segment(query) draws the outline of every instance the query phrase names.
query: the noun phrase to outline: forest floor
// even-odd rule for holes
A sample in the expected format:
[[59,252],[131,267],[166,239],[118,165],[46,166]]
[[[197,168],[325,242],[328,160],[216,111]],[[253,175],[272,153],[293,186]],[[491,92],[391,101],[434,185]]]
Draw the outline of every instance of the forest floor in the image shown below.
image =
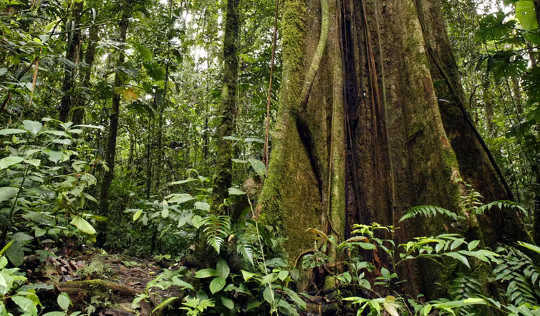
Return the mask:
[[39,285],[37,290],[49,293],[46,297],[55,300],[58,292],[64,292],[70,295],[73,310],[79,310],[84,315],[117,316],[139,315],[143,316],[152,314],[152,308],[168,297],[175,295],[155,288],[154,287],[149,297],[150,303],[142,301],[138,309],[131,304],[137,295],[147,292],[146,285],[167,267],[158,261],[107,253],[101,249],[89,248],[78,252],[59,254],[47,258],[43,263],[37,255],[33,257],[34,267],[28,266],[27,272],[29,279]]

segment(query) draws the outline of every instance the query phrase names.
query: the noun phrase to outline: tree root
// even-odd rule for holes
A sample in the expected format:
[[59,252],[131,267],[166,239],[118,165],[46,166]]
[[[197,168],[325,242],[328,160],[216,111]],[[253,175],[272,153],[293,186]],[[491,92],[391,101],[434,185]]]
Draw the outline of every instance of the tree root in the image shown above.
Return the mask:
[[65,292],[69,294],[77,294],[82,291],[105,290],[112,290],[119,293],[120,295],[129,296],[134,296],[140,293],[138,291],[131,288],[114,282],[97,279],[92,280],[69,281],[56,284],[56,288],[61,292]]

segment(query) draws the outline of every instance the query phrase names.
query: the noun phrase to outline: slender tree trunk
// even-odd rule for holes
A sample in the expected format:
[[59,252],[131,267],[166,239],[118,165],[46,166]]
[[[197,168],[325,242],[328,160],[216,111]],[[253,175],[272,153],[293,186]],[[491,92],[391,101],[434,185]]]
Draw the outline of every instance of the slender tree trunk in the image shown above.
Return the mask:
[[75,84],[75,80],[80,50],[80,43],[81,33],[80,26],[81,14],[83,7],[83,1],[75,1],[72,3],[71,16],[67,23],[66,27],[68,40],[67,39],[66,53],[65,58],[71,63],[66,63],[64,67],[64,76],[62,89],[64,94],[62,98],[59,110],[59,119],[64,122],[69,119],[69,114],[75,98],[74,92]]
[[[105,215],[109,215],[109,189],[113,179],[115,166],[117,136],[119,120],[121,95],[118,90],[122,88],[125,82],[125,75],[120,69],[125,60],[125,53],[123,48],[117,51],[119,55],[117,63],[114,81],[111,112],[106,152],[106,161],[108,168],[104,175],[101,188],[100,207],[101,214]],[[125,43],[127,38],[128,23],[128,19],[130,15],[131,0],[126,0],[121,14],[121,18],[119,24],[119,43]],[[101,240],[97,241],[102,244],[104,241],[104,231],[102,231],[103,235],[100,236]],[[106,230],[106,226],[102,228]]]
[[224,139],[224,137],[232,135],[234,131],[237,108],[236,102],[237,94],[238,62],[239,15],[239,0],[228,0],[224,39],[224,69],[223,86],[219,111],[219,122],[217,128],[216,138],[217,148],[216,171],[213,186],[213,208],[219,212],[223,212],[225,208],[223,204],[224,200],[228,197],[228,189],[232,183],[232,168],[233,146],[231,141]]
[[[148,119],[147,135],[146,154],[146,198],[149,199],[151,193],[152,181],[152,146],[153,124],[153,117],[149,116]],[[155,100],[156,96],[154,99]]]
[[81,93],[78,94],[77,102],[75,104],[76,108],[73,110],[73,114],[72,121],[76,124],[81,124],[84,118],[85,108],[88,104],[88,98],[82,97],[82,92],[90,87],[90,82],[92,71],[94,61],[98,42],[98,35],[99,29],[97,25],[92,25],[89,30],[88,46],[87,47],[84,58],[85,64],[85,70],[83,78],[81,84]]

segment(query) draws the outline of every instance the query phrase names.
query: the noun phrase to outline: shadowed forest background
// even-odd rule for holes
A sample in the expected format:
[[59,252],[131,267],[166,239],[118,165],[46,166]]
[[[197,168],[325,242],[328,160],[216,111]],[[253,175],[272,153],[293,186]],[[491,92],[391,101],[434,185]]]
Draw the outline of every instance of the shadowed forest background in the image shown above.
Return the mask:
[[159,0],[0,0],[0,277],[0,316],[21,315],[455,315],[538,315],[540,311],[540,173],[539,161],[540,79],[540,0]]

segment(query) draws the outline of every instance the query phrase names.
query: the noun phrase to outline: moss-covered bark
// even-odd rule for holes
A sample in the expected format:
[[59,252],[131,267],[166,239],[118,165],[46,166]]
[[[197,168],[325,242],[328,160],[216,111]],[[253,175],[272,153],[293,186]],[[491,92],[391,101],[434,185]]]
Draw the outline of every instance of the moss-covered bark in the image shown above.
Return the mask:
[[[459,72],[446,31],[441,9],[441,0],[416,0],[417,9],[421,24],[432,77],[438,99],[438,103],[445,129],[457,157],[460,172],[466,182],[472,184],[474,188],[482,194],[486,202],[504,199],[512,199],[512,193],[505,181],[501,172],[475,127],[466,110],[468,105],[460,80]],[[485,241],[492,244],[498,241],[507,240],[515,241],[527,239],[521,220],[518,215],[497,210],[480,219]]]
[[[282,27],[283,51],[283,82],[279,118],[273,136],[273,145],[268,178],[265,183],[259,205],[262,220],[281,228],[288,238],[286,245],[292,263],[306,250],[313,247],[312,237],[304,231],[311,226],[342,239],[347,237],[353,223],[377,223],[397,226],[397,221],[410,206],[433,203],[461,213],[459,198],[462,191],[459,161],[446,134],[439,107],[415,0],[362,1],[344,0],[329,0],[329,33],[321,63],[311,84],[310,68],[318,50],[322,21],[319,0],[285,0]],[[406,266],[401,274],[408,279],[407,290],[412,293],[434,294],[433,283],[440,279],[441,270],[424,263]],[[401,227],[396,237],[398,242],[415,235],[436,233],[449,228],[440,220],[432,220]],[[311,88],[306,103],[302,93],[307,81]]]
[[223,137],[231,136],[234,132],[237,108],[236,103],[237,94],[238,62],[239,14],[238,10],[239,4],[239,0],[228,0],[225,26],[224,43],[224,67],[223,84],[220,107],[218,108],[219,122],[217,127],[216,140],[217,149],[216,170],[213,187],[213,209],[222,213],[225,209],[223,203],[228,196],[228,190],[232,183],[232,169],[233,147],[232,142]]

